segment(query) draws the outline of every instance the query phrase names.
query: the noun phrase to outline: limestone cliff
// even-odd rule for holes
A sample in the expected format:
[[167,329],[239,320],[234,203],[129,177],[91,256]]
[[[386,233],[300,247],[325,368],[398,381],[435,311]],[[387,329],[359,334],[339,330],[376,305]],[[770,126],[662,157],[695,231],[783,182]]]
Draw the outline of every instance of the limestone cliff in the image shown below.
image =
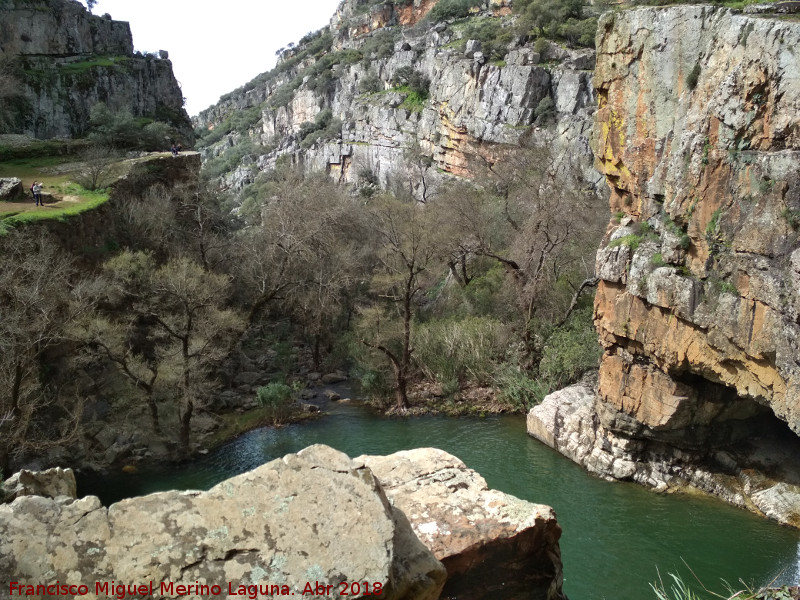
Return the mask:
[[[800,452],[800,369],[797,361],[800,323],[800,66],[795,48],[800,47],[800,23],[745,15],[707,5],[631,11],[605,15],[598,30],[595,82],[599,103],[593,139],[596,162],[610,186],[612,219],[595,267],[601,279],[595,301],[595,321],[604,351],[593,413],[572,421],[574,437],[583,441],[571,451],[598,473],[666,488],[688,483],[789,523],[800,525],[800,476],[793,467]],[[541,420],[564,425],[566,413],[560,409]],[[565,443],[568,433],[549,427],[551,435]]]
[[[453,175],[471,177],[488,168],[523,139],[556,148],[555,157],[564,170],[578,169],[592,186],[601,182],[592,166],[589,145],[590,124],[596,101],[591,82],[594,54],[593,50],[567,50],[552,43],[540,54],[523,38],[509,36],[501,61],[469,37],[471,24],[494,24],[499,35],[512,30],[509,2],[494,0],[468,20],[435,23],[420,19],[437,4],[435,0],[390,3],[360,0],[344,0],[326,30],[308,36],[295,47],[283,52],[277,68],[225,97],[195,119],[196,126],[213,131],[204,157],[228,165],[220,169],[225,186],[238,189],[251,182],[257,173],[272,168],[281,156],[310,170],[326,171],[339,181],[353,183],[373,181],[384,185],[395,174],[405,178],[412,172],[421,196],[423,176],[428,186]],[[418,94],[398,83],[398,75],[412,71],[430,82],[427,94]],[[547,105],[554,118],[546,128],[538,117]]]
[[101,101],[113,111],[128,109],[133,116],[164,121],[176,127],[187,142],[193,141],[193,134],[188,116],[183,108],[183,96],[168,59],[134,52],[129,24],[91,15],[80,3],[73,0],[3,0],[0,4],[0,62],[4,62],[16,92],[7,101],[7,129],[13,133],[21,133],[43,139],[55,137],[76,137],[85,133],[91,108]]

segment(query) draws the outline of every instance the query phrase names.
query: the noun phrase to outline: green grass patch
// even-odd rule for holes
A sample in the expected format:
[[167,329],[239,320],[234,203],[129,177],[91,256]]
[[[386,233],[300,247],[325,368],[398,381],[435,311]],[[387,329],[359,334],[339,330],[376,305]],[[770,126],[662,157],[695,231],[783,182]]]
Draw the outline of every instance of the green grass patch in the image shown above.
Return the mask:
[[[222,415],[223,425],[208,439],[207,443],[210,448],[216,447],[246,432],[257,428],[271,425],[273,416],[272,408],[264,406],[241,413],[231,413]],[[292,415],[291,422],[298,422],[317,418],[318,414],[302,413],[297,412]]]
[[[57,193],[61,196],[62,200],[42,207],[24,211],[10,212],[0,217],[0,235],[4,235],[11,229],[32,223],[51,220],[64,221],[68,218],[95,209],[109,200],[109,190],[98,190],[90,191],[74,183],[67,183],[60,186]],[[68,202],[62,199],[68,196],[75,198]]]
[[643,239],[643,235],[631,234],[626,235],[611,241],[608,245],[609,248],[612,248],[620,246],[626,246],[630,248],[633,253],[637,250]]
[[95,68],[101,67],[112,68],[123,66],[127,67],[131,61],[130,57],[124,56],[95,56],[87,60],[72,62],[58,64],[59,69],[62,73],[73,74],[80,74]]
[[427,99],[427,95],[423,95],[416,92],[409,92],[402,104],[398,107],[412,112],[421,112],[425,106]]

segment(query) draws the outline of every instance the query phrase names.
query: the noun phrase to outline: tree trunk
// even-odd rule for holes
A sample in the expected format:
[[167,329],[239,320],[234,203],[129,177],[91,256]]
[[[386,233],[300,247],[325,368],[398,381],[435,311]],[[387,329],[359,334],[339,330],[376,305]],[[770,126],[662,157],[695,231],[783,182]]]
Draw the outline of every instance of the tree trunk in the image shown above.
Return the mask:
[[0,447],[0,485],[2,485],[3,480],[11,476],[12,474],[10,470],[10,456],[7,447]]
[[320,351],[320,343],[321,336],[319,332],[314,334],[313,357],[313,364],[315,370],[319,370],[321,360]]
[[395,376],[396,382],[396,390],[395,394],[396,398],[396,408],[401,411],[404,411],[408,409],[409,405],[407,393],[407,378],[405,373],[396,372]]
[[151,417],[152,424],[155,432],[160,435],[162,432],[160,426],[158,411],[158,408],[154,399],[152,391],[148,391],[147,404],[149,408]]
[[406,288],[403,300],[403,332],[402,353],[400,361],[395,370],[396,378],[396,392],[397,408],[401,410],[406,410],[409,406],[407,394],[408,377],[408,373],[410,366],[412,351],[410,345],[412,310],[413,287],[415,280],[415,276],[412,264],[409,270],[409,275],[406,281]]
[[180,446],[183,453],[187,454],[189,449],[190,437],[190,426],[193,410],[193,400],[187,400],[185,409],[181,417],[180,440]]

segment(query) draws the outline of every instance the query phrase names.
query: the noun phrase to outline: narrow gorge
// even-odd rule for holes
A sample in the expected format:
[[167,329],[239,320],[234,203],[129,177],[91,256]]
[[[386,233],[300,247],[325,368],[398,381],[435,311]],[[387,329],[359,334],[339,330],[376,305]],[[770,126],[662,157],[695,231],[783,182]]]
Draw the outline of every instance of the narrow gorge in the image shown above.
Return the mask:
[[[666,598],[689,570],[713,596],[764,600],[800,598],[800,323],[800,25],[797,2],[651,6],[578,0],[342,0],[326,26],[277,51],[277,64],[190,119],[167,51],[135,52],[130,26],[75,0],[0,0],[0,598],[376,596],[406,600],[578,600]],[[718,584],[719,578],[751,587],[750,596]],[[231,51],[230,61],[263,61]]]

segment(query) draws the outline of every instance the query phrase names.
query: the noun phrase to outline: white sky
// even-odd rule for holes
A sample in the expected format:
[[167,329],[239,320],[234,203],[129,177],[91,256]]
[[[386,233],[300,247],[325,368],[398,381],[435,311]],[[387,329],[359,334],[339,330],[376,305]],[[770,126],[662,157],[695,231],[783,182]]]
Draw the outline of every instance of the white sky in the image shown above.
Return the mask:
[[175,75],[182,87],[188,113],[193,116],[216,102],[220,96],[242,85],[257,75],[272,68],[276,61],[275,51],[291,42],[298,42],[303,35],[327,25],[341,0],[99,0],[93,10],[97,16],[108,12],[113,19],[130,22],[135,50],[154,52],[163,49],[168,51]]

